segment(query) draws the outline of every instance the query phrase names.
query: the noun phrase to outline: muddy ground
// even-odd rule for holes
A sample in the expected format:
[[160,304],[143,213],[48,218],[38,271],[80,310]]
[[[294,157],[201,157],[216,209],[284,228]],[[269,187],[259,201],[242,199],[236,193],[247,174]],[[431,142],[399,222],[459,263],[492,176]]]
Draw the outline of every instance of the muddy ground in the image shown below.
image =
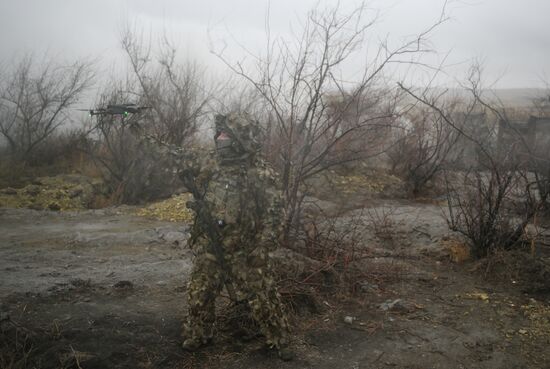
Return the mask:
[[[367,205],[367,209],[350,211],[337,220],[343,224],[352,219],[362,219],[365,225],[361,238],[363,246],[371,249],[370,269],[386,270],[388,275],[361,281],[361,290],[354,297],[336,292],[326,298],[315,311],[297,312],[292,316],[293,342],[297,356],[294,361],[286,363],[264,348],[261,336],[243,343],[221,327],[215,343],[193,355],[180,350],[180,323],[186,307],[185,286],[191,267],[191,252],[184,247],[188,228],[182,224],[157,221],[131,215],[122,209],[69,212],[38,211],[27,209],[0,209],[0,290],[1,338],[0,367],[15,368],[391,368],[550,368],[550,361],[547,307],[550,302],[547,296],[526,294],[510,279],[486,280],[475,263],[454,264],[443,247],[448,231],[437,205],[378,200]],[[384,216],[391,217],[391,238],[383,237],[367,224]]]

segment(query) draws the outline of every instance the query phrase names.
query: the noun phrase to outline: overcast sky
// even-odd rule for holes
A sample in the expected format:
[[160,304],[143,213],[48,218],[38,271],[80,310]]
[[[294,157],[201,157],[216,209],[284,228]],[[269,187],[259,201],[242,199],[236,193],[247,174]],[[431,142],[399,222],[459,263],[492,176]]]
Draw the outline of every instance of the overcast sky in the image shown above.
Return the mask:
[[[269,2],[265,0],[0,0],[0,61],[5,65],[30,50],[39,55],[45,53],[66,60],[82,57],[96,57],[104,67],[120,60],[120,31],[125,21],[136,22],[155,33],[165,30],[178,45],[180,54],[190,55],[209,68],[217,71],[223,69],[218,60],[209,53],[209,37],[216,42],[227,41],[230,48],[238,42],[254,50],[261,48],[265,39],[265,20]],[[436,30],[431,39],[435,48],[443,55],[451,51],[446,63],[457,65],[448,69],[457,80],[463,78],[471,59],[483,59],[485,66],[485,78],[488,83],[498,79],[498,88],[540,87],[543,79],[550,80],[550,0],[468,0],[450,2],[447,9],[452,19]],[[387,36],[396,41],[421,31],[438,19],[443,2],[439,0],[380,0],[368,2],[378,13],[378,23],[370,35],[372,41]],[[318,0],[272,0],[269,4],[271,29],[281,34],[289,33],[291,24],[302,18]],[[342,7],[350,7],[354,0],[341,0]],[[336,0],[320,1],[324,5],[336,4]]]

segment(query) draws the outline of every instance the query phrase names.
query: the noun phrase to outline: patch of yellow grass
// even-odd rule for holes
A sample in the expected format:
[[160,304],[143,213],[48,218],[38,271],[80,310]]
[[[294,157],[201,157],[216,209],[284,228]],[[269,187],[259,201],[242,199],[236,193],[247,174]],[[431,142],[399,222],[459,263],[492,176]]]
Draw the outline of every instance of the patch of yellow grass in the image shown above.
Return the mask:
[[61,175],[53,177],[40,177],[31,184],[19,189],[5,188],[0,190],[0,207],[4,207],[42,209],[59,210],[63,211],[68,210],[79,210],[87,208],[93,196],[94,189],[92,184],[89,179],[74,175]]
[[186,207],[187,201],[192,200],[192,195],[189,193],[183,193],[162,201],[154,203],[144,208],[140,209],[136,212],[137,215],[162,220],[174,222],[192,222],[195,213]]
[[356,175],[358,174],[344,176],[339,174],[334,171],[330,171],[330,180],[341,192],[346,193],[370,192],[379,193],[384,191],[389,186],[393,184],[399,184],[400,180],[396,177],[392,175],[382,173],[378,173],[375,175],[370,176],[364,175]]
[[541,302],[531,299],[530,303],[526,305],[520,306],[525,316],[530,320],[531,324],[530,328],[525,330],[529,336],[534,337],[542,338],[550,342],[550,306]]
[[470,293],[466,293],[463,297],[469,299],[480,300],[484,302],[489,302],[489,296],[487,293],[483,292],[474,292]]

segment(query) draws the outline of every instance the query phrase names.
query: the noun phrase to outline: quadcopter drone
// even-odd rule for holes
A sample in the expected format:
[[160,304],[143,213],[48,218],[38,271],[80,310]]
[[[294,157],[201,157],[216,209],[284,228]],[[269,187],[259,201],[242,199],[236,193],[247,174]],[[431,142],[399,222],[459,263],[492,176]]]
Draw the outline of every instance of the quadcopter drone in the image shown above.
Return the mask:
[[83,111],[88,111],[90,116],[100,115],[120,115],[126,118],[130,114],[134,114],[141,113],[143,110],[150,109],[150,107],[142,106],[138,106],[132,102],[127,104],[107,105],[107,108],[89,109],[77,109]]

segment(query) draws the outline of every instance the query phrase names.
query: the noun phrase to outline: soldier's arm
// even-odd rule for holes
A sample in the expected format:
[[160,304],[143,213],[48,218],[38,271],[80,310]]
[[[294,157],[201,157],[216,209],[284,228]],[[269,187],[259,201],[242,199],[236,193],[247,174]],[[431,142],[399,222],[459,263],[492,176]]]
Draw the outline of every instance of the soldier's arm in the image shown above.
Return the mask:
[[209,176],[210,159],[205,150],[195,147],[181,147],[163,142],[150,135],[142,135],[141,140],[141,145],[145,146],[147,151],[160,163],[173,173],[180,177],[185,176],[189,176],[200,181]]

